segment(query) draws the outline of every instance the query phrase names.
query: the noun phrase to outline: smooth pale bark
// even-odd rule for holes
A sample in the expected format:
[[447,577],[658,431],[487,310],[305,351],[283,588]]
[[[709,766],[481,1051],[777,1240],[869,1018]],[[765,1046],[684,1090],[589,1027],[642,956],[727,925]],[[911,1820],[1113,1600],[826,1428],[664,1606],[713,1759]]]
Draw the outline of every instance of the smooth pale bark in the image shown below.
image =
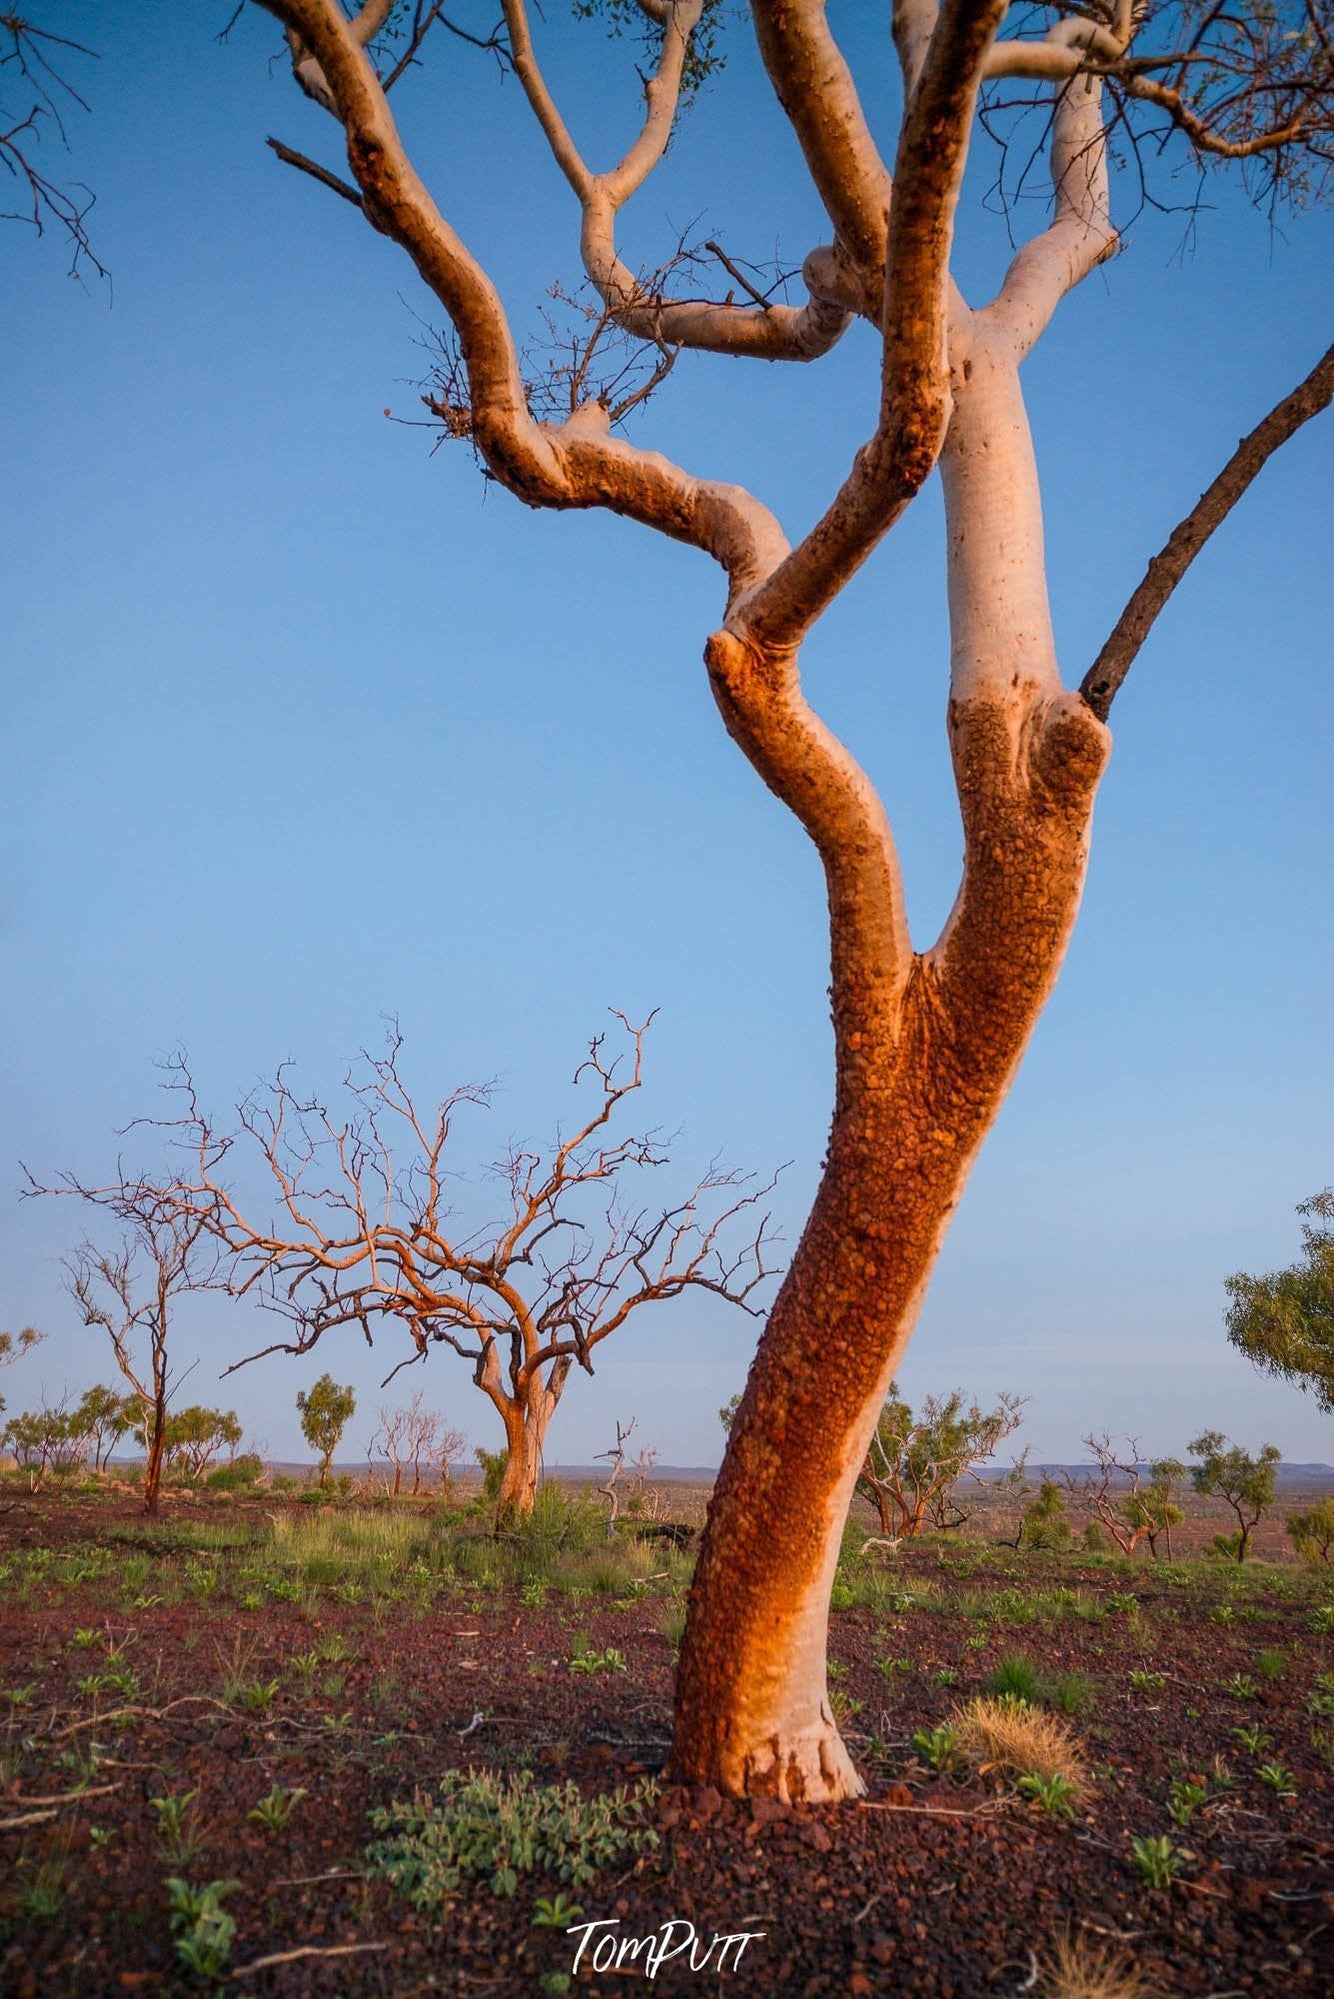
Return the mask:
[[847,757],[803,758],[795,731],[779,734],[789,762],[774,768],[772,717],[757,713],[767,675],[739,646],[713,648],[714,684],[729,727],[779,794],[796,803],[822,850],[829,886],[837,1089],[829,1148],[817,1201],[758,1350],[711,1506],[680,1657],[674,1761],[682,1776],[737,1794],[834,1801],[862,1790],[830,1712],[825,1669],[829,1598],[852,1492],[952,1213],[1059,970],[1083,888],[1091,807],[1110,743],[1104,726],[1057,680],[1043,576],[1036,476],[1015,366],[977,338],[955,372],[955,404],[944,452],[954,661],[949,726],[965,832],[964,885],[937,947],[898,961],[894,910],[896,872],[868,817],[861,847],[823,845],[822,832],[846,827],[859,775]]

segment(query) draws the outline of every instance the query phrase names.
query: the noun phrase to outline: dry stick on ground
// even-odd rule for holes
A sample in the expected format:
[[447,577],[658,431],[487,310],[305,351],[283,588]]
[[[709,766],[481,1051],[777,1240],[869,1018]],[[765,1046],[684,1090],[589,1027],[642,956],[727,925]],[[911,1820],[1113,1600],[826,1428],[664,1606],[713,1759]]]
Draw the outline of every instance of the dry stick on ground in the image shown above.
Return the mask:
[[[528,404],[512,328],[491,278],[436,205],[388,108],[364,9],[350,21],[338,0],[263,0],[284,27],[296,83],[330,114],[367,222],[403,250],[449,320],[460,356],[467,435],[492,476],[529,507],[610,509],[709,555],[724,573],[726,600],[705,651],[713,695],[737,747],[812,838],[827,882],[836,1070],[834,1119],[815,1206],[763,1337],[715,1489],[680,1656],[675,1757],[683,1774],[729,1791],[836,1800],[861,1789],[830,1712],[824,1658],[829,1592],[852,1488],[961,1191],[1058,975],[1084,885],[1093,802],[1111,747],[1104,720],[1123,662],[1103,661],[1083,695],[1061,681],[1044,576],[1040,492],[1018,368],[1072,289],[1119,247],[1107,173],[1110,144],[1179,140],[1199,164],[1239,159],[1262,197],[1320,193],[1334,129],[1334,64],[1301,4],[1201,13],[1180,0],[1103,1],[1011,11],[999,0],[895,0],[892,25],[904,86],[893,169],[881,154],[822,0],[752,0],[757,51],[829,225],[803,264],[803,304],[683,298],[643,288],[624,259],[617,231],[671,142],[704,0],[641,0],[658,39],[625,153],[606,171],[588,165],[547,80],[526,0],[502,0],[504,54],[579,209],[578,249],[587,279],[623,327],[666,350],[817,364],[857,317],[870,325],[880,360],[863,444],[795,547],[761,499],[612,434],[609,409],[593,394],[561,422],[541,422]],[[949,735],[964,838],[963,879],[943,932],[928,950],[914,949],[891,827],[869,780],[802,692],[797,649],[817,618],[874,552],[939,463],[944,487],[951,636]],[[973,307],[951,278],[952,235],[979,104],[1014,81],[1038,98],[1050,136],[1047,223],[1016,250],[996,297]],[[1081,385],[1069,422],[1081,466],[1093,461],[1101,399]],[[1282,440],[1262,425],[1261,456]]]

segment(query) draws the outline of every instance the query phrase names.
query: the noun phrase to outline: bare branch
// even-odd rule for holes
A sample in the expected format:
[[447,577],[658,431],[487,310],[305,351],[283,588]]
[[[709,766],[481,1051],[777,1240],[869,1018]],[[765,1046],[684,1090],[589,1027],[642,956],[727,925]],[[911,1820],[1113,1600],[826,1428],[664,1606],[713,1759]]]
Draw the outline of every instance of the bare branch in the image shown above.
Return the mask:
[[1104,720],[1154,622],[1214,531],[1221,525],[1276,450],[1334,399],[1334,349],[1332,345],[1300,385],[1285,397],[1240,443],[1227,464],[1172,533],[1161,551],[1151,559],[1147,570],[1081,685],[1080,693],[1096,715]]

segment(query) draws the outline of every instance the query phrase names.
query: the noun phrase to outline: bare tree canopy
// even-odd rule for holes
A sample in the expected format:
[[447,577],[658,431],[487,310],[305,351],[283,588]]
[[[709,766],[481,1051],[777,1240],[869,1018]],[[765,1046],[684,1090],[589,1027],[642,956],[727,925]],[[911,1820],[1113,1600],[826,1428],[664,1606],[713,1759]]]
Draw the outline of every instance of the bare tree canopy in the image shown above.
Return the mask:
[[88,112],[89,105],[70,78],[85,62],[96,59],[95,50],[13,12],[0,16],[0,164],[18,206],[0,209],[0,219],[26,222],[39,237],[52,228],[65,239],[70,251],[69,276],[77,277],[86,263],[100,278],[109,275],[92,248],[87,221],[96,196],[83,184],[64,175],[54,179],[45,166],[53,146],[70,151],[66,120],[73,111]]
[[[297,1093],[285,1065],[268,1088],[241,1103],[235,1129],[219,1128],[203,1110],[182,1057],[170,1064],[170,1088],[180,1101],[180,1116],[165,1122],[188,1162],[179,1177],[127,1177],[96,1195],[139,1226],[170,1227],[206,1237],[218,1254],[212,1283],[235,1298],[255,1300],[287,1321],[290,1334],[260,1351],[306,1354],[333,1328],[356,1325],[369,1345],[385,1323],[408,1334],[409,1349],[385,1380],[441,1345],[462,1357],[505,1428],[506,1466],[498,1513],[531,1511],[547,1428],[575,1364],[591,1375],[595,1350],[647,1306],[703,1291],[750,1310],[771,1272],[769,1217],[760,1205],[773,1188],[715,1163],[683,1197],[666,1207],[643,1203],[637,1174],[667,1166],[669,1151],[660,1130],[615,1135],[611,1128],[622,1105],[642,1087],[645,1024],[635,1027],[618,1014],[626,1046],[616,1055],[596,1036],[573,1081],[588,1094],[576,1126],[543,1151],[512,1143],[487,1176],[500,1191],[498,1216],[462,1224],[454,1206],[458,1176],[449,1147],[460,1111],[489,1105],[491,1086],[463,1085],[426,1112],[402,1077],[400,1034],[392,1028],[384,1055],[366,1054],[345,1080],[346,1114]],[[272,1183],[276,1208],[260,1220],[244,1204],[230,1177],[238,1140]]]

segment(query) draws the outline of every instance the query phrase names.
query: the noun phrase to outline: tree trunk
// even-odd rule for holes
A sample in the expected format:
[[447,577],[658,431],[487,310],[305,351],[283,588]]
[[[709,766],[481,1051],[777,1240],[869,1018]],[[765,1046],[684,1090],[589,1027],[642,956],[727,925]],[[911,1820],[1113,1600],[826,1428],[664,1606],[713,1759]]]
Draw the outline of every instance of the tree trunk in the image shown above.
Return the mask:
[[537,1368],[520,1384],[519,1394],[498,1404],[506,1432],[506,1464],[496,1508],[497,1528],[510,1518],[528,1518],[533,1511],[542,1465],[546,1432],[561,1395],[572,1362],[570,1357],[560,1356],[545,1378]]
[[1061,689],[1047,615],[1036,482],[1016,370],[979,347],[954,375],[955,409],[942,462],[946,490],[953,662],[949,731],[965,834],[964,883],[939,943],[926,955],[905,949],[906,927],[889,828],[862,772],[803,705],[793,659],[767,659],[728,633],[709,644],[714,688],[730,732],[811,832],[825,865],[830,913],[836,1094],[828,1153],[814,1208],[759,1345],[709,1511],[680,1657],[673,1762],[680,1776],[736,1794],[837,1801],[863,1789],[832,1719],[825,1679],[828,1603],[850,1500],[892,1378],[901,1364],[945,1230],[1059,969],[1082,892],[1092,800],[1107,755],[1108,735],[1084,703]]
[[144,1487],[144,1511],[148,1517],[158,1517],[160,1502],[160,1490],[165,1451],[166,1429],[166,1414],[165,1401],[160,1397],[152,1412],[152,1426],[147,1439]]

